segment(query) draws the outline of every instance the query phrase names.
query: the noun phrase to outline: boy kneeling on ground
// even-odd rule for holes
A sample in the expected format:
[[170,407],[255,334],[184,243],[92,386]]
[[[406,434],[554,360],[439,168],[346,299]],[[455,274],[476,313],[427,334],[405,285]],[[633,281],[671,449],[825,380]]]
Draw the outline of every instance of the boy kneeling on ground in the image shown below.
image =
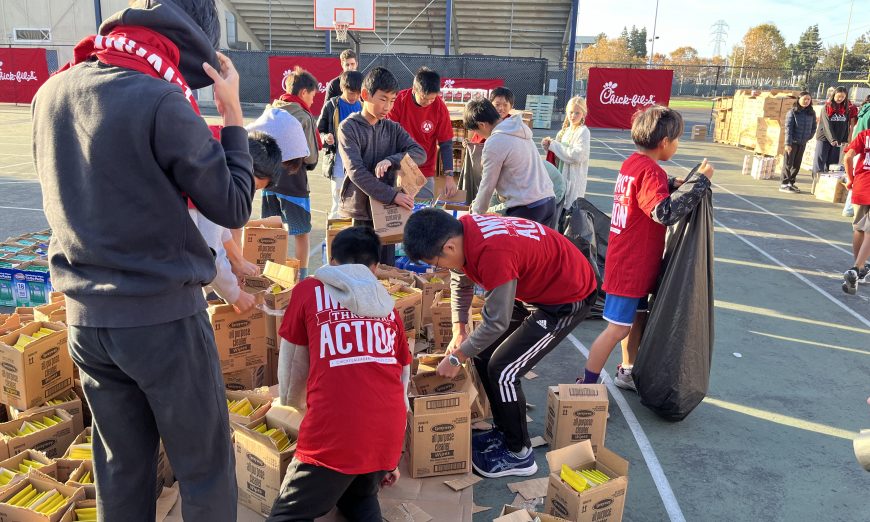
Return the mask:
[[377,497],[380,486],[392,486],[399,478],[398,464],[402,453],[408,406],[406,390],[409,381],[411,356],[402,320],[394,308],[394,300],[374,275],[380,253],[380,241],[372,228],[352,227],[340,232],[332,243],[330,264],[317,270],[312,278],[305,279],[295,286],[280,329],[279,386],[281,403],[307,411],[301,425],[296,450],[268,522],[309,521],[325,515],[335,507],[349,520],[381,522],[381,513]]

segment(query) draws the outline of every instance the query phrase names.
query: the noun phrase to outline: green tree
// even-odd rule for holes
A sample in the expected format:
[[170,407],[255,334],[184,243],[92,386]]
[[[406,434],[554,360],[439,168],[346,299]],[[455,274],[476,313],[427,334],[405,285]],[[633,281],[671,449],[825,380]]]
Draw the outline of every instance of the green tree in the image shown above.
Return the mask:
[[788,46],[789,58],[789,64],[792,71],[800,73],[808,72],[814,69],[818,63],[822,53],[822,43],[820,38],[818,25],[813,25],[806,29],[801,35],[797,44]]
[[624,26],[623,30],[620,34],[619,39],[625,42],[627,46],[629,45],[630,41],[630,36],[627,27]]
[[862,35],[856,39],[851,48],[847,50],[844,58],[843,53],[844,45],[835,45],[829,46],[822,51],[819,63],[818,68],[823,70],[840,71],[840,70],[855,73],[866,73],[870,67],[870,32]]
[[647,32],[646,28],[638,29],[636,26],[632,26],[632,28],[628,35],[628,48],[633,55],[639,58],[645,58],[647,55],[647,48],[646,44],[647,36]]
[[735,47],[732,55],[734,65],[739,66],[765,68],[775,68],[786,67],[789,63],[790,54],[784,39],[778,28],[773,24],[763,24],[749,29],[743,38],[741,44]]

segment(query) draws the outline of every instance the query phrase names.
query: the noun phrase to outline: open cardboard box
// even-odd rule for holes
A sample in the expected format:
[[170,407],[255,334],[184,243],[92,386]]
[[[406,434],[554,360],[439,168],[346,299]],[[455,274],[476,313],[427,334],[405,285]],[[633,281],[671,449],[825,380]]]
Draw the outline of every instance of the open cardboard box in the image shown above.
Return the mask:
[[[545,513],[576,522],[620,522],[623,516],[628,480],[628,462],[603,446],[599,448],[596,456],[588,439],[584,441],[546,453],[550,473],[545,508]],[[563,464],[573,469],[597,469],[609,476],[612,480],[579,493],[560,479],[560,473]]]
[[[61,323],[33,322],[5,335],[0,338],[0,364],[4,368],[0,378],[2,385],[0,392],[0,402],[22,410],[41,405],[47,401],[73,388],[73,363],[67,348],[67,327]],[[31,336],[42,328],[55,332],[32,341],[21,350],[13,348],[21,335]]]
[[[59,522],[65,515],[70,505],[86,498],[84,489],[65,485],[37,471],[33,471],[14,482],[11,486],[3,490],[0,500],[0,520],[4,521],[27,522]],[[30,509],[11,505],[6,503],[29,485],[40,492],[55,490],[66,498],[63,504],[50,514],[42,514]]]
[[8,458],[0,462],[0,468],[6,469],[15,472],[17,475],[22,473],[20,466],[24,460],[29,460],[37,462],[44,465],[38,468],[40,472],[57,480],[57,465],[55,461],[49,458],[41,451],[29,449]]
[[[404,284],[391,286],[388,290],[395,301],[395,308],[402,320],[406,330],[416,330],[421,328],[422,308],[422,292],[419,288],[415,288]],[[395,295],[400,292],[407,295],[396,296]]]
[[287,258],[287,248],[289,236],[280,221],[260,220],[250,221],[242,230],[242,251],[244,259],[256,264],[263,270],[266,261],[284,263]]
[[448,289],[449,294],[450,276],[450,272],[446,270],[424,274],[414,274],[414,285],[422,291],[422,306],[421,325],[432,324],[432,315],[431,311],[432,305],[435,295],[438,291]]
[[[96,489],[94,481],[93,462],[90,460],[85,460],[75,469],[66,482],[67,485],[83,489],[87,498],[96,498]],[[83,479],[88,481],[82,482]],[[86,476],[90,478],[85,479]]]
[[554,516],[536,512],[511,505],[504,505],[502,510],[498,518],[493,519],[493,522],[533,522],[538,519],[541,522],[570,522],[568,520]]
[[264,417],[270,408],[272,402],[272,398],[252,391],[232,391],[228,390],[226,393],[226,398],[231,401],[248,399],[252,406],[252,412],[245,416],[230,412],[229,417],[230,422],[243,425],[248,425],[254,421]]
[[84,421],[83,402],[79,395],[75,392],[75,389],[71,389],[63,394],[50,400],[42,405],[22,411],[8,405],[7,412],[10,420],[16,420],[23,416],[36,415],[34,414],[52,411],[56,409],[61,409],[66,411],[73,417],[73,427],[74,433],[81,433],[84,429]]
[[[56,409],[32,415],[23,416],[16,420],[0,424],[0,456],[7,458],[18,454],[29,449],[35,449],[44,453],[51,458],[56,458],[62,455],[73,441],[76,435],[72,428],[74,424],[71,416],[64,410]],[[20,431],[24,423],[36,421],[41,422],[44,416],[57,416],[62,420],[55,425],[21,436],[14,435]]]
[[336,235],[343,230],[352,226],[352,219],[346,218],[340,218],[336,219],[327,219],[326,232],[326,260],[328,263],[331,259],[331,245]]
[[262,310],[254,308],[243,314],[238,314],[233,306],[222,302],[209,304],[208,313],[213,330],[221,365],[222,372],[225,374],[266,365],[265,327],[265,315]]

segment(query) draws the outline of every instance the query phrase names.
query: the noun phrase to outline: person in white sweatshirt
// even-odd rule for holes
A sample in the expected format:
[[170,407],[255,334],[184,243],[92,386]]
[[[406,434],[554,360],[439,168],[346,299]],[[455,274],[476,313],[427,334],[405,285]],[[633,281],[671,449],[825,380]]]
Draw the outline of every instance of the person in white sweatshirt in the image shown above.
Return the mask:
[[488,99],[470,101],[466,106],[464,115],[465,127],[486,139],[482,155],[482,175],[477,195],[472,203],[472,211],[477,214],[487,213],[493,193],[497,193],[499,201],[505,205],[507,216],[524,218],[549,226],[553,220],[556,206],[554,189],[543,160],[532,138],[532,130],[522,122],[522,116],[518,114],[502,119],[492,103]]
[[563,174],[566,182],[565,199],[565,207],[570,208],[576,199],[585,197],[589,164],[591,138],[589,128],[584,124],[588,112],[586,102],[582,97],[576,96],[569,100],[566,109],[566,117],[561,130],[554,139],[547,137],[542,140],[542,145],[545,151],[553,152],[559,161],[559,168]]

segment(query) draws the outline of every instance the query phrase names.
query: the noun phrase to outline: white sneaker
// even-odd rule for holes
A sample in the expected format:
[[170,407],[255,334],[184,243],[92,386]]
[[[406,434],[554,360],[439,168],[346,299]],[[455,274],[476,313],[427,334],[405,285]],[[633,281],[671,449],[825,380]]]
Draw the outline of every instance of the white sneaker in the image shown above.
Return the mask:
[[627,390],[637,392],[636,386],[632,377],[632,368],[623,368],[621,364],[618,365],[616,374],[614,380],[614,384],[618,387]]

